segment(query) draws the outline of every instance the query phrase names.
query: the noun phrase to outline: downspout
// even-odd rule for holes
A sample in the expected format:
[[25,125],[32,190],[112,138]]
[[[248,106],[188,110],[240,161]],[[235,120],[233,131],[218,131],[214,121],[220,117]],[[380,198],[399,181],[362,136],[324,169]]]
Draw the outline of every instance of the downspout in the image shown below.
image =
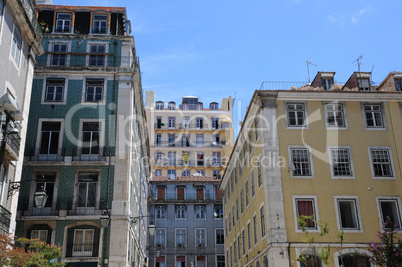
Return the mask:
[[288,252],[289,266],[290,267],[291,267],[291,263],[290,250],[290,241],[288,244],[288,249],[287,247]]

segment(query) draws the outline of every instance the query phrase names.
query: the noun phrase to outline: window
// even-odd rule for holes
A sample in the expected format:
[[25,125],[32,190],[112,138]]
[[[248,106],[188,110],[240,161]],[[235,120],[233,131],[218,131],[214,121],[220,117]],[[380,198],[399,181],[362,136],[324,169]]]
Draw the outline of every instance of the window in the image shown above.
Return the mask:
[[[176,135],[174,134],[169,133],[168,136],[168,146],[171,147],[175,147],[176,143],[175,145]],[[172,153],[171,151],[170,153]]]
[[213,170],[213,177],[216,179],[221,179],[221,174],[220,170]]
[[219,118],[216,117],[212,117],[211,120],[211,128],[214,129],[218,129],[219,127]]
[[203,147],[204,145],[204,135],[202,134],[196,134],[196,146],[199,147]]
[[364,125],[368,128],[384,128],[384,125],[382,111],[382,106],[379,104],[366,104],[362,106],[364,107],[363,108],[365,119],[366,125]]
[[306,125],[305,116],[305,104],[303,103],[287,103],[286,106],[287,112],[288,126],[291,127],[303,127]]
[[106,46],[104,45],[90,45],[89,65],[89,66],[93,67],[94,66],[105,66],[106,58]]
[[259,138],[259,129],[260,131],[259,126],[259,118],[257,115],[254,120],[255,130],[255,140],[257,141]]
[[163,110],[164,108],[164,102],[160,101],[159,101],[157,102],[156,103],[156,110]]
[[259,188],[261,187],[263,183],[262,174],[262,161],[260,157],[258,159],[257,165],[258,164],[257,168],[258,174],[258,184]]
[[185,267],[185,261],[186,263],[185,259],[185,256],[176,256],[176,267]]
[[168,110],[175,110],[175,106],[176,108],[175,103],[176,102],[169,102],[168,105]]
[[196,196],[197,200],[204,200],[204,188],[198,187],[196,190]]
[[260,212],[261,226],[261,234],[263,238],[265,235],[265,213],[264,206],[260,208]]
[[215,205],[214,208],[214,214],[215,218],[223,218],[224,210],[223,211],[223,206],[219,205]]
[[196,245],[206,245],[206,230],[204,229],[198,229],[194,230],[196,231]]
[[234,205],[232,205],[232,219],[233,227],[234,227],[236,222],[235,221],[235,212]]
[[[362,267],[370,267],[371,265],[369,259],[369,257],[354,253],[353,254],[343,255],[340,257],[338,259],[339,266],[348,267],[357,267],[355,266]],[[394,265],[397,266],[399,265]]]
[[2,16],[3,18],[3,13],[4,5],[2,0],[0,0],[0,30],[1,28],[1,24],[3,19]]
[[223,245],[224,243],[224,230],[222,229],[216,229],[216,244],[218,244]]
[[401,92],[402,90],[402,79],[398,78],[400,79],[398,79],[394,77],[395,89],[397,91]]
[[176,152],[173,152],[169,151],[167,156],[168,162],[167,161],[168,165],[169,166],[176,166]]
[[160,177],[162,174],[162,170],[160,169],[156,169],[155,172],[155,176]]
[[[314,199],[305,199],[299,198],[301,199],[295,199],[296,207],[296,224],[297,222],[297,218],[300,216],[312,216],[313,220],[311,219],[306,220],[305,222],[308,229],[316,229],[316,225],[314,221],[315,220],[317,220],[315,209]],[[301,228],[298,224],[298,229],[302,229]]]
[[236,219],[239,220],[240,219],[239,212],[239,199],[237,196],[236,201]]
[[204,128],[203,127],[203,118],[196,118],[196,127],[200,129]]
[[241,212],[243,215],[244,211],[244,196],[243,187],[240,192],[240,202]]
[[242,241],[243,251],[243,255],[246,255],[246,240],[245,233],[245,229],[243,229],[242,232]]
[[65,84],[65,79],[47,79],[46,82],[46,88],[45,101],[48,102],[62,102],[63,100],[63,96]]
[[228,215],[229,229],[229,233],[231,230],[231,224],[232,217],[231,213],[232,214],[230,209]]
[[67,62],[66,63],[67,57],[67,44],[53,44],[53,49],[51,59],[51,65],[54,66],[65,66]]
[[71,17],[72,19],[71,13],[57,13],[56,18],[56,23],[55,32],[70,32],[71,30]]
[[197,262],[196,267],[205,267],[206,265],[206,256],[197,256]]
[[335,177],[351,177],[354,175],[352,170],[352,166],[349,148],[331,148],[330,151],[331,155],[331,159],[332,175]]
[[197,102],[196,105],[196,110],[203,110],[203,103],[201,102]]
[[249,250],[253,249],[252,248],[251,237],[251,228],[250,221],[247,225],[248,245]]
[[189,177],[190,175],[190,170],[183,170],[182,172],[182,176],[185,177]]
[[183,186],[177,186],[176,189],[176,194],[177,200],[184,200],[185,198],[185,187]]
[[165,245],[165,229],[157,229],[156,232],[156,244],[161,246]]
[[99,153],[100,130],[100,123],[98,122],[84,122],[82,128],[82,154],[89,155],[98,155]]
[[202,152],[197,152],[197,166],[204,166],[204,153]]
[[31,233],[31,239],[40,239],[38,240],[46,243],[47,243],[48,237],[48,231],[46,230],[32,230]]
[[233,247],[233,254],[234,262],[236,265],[237,261],[237,244],[236,240],[234,240]]
[[165,256],[159,256],[161,257],[156,257],[155,260],[156,264],[154,265],[157,267],[165,267]]
[[249,184],[248,180],[246,180],[245,185],[245,195],[246,203],[246,207],[249,206]]
[[370,82],[368,78],[359,78],[357,79],[359,91],[370,91]]
[[184,229],[176,229],[176,245],[179,246],[183,246],[185,245],[186,235],[186,230]]
[[339,218],[339,223],[340,229],[347,230],[356,230],[360,229],[359,222],[358,214],[357,210],[356,199],[345,199],[341,198],[343,199],[337,199],[338,214]]
[[[182,137],[182,147],[190,147],[190,136],[187,134],[183,134]],[[189,154],[187,151],[187,155],[189,156]]]
[[54,193],[56,174],[48,174],[44,173],[42,174],[38,174],[36,177],[36,187],[35,192],[43,190],[47,195],[48,196],[47,200],[45,204],[45,207],[52,207],[53,203],[53,199]]
[[104,84],[104,80],[87,79],[86,82],[86,87],[85,102],[102,102],[103,98],[103,92]]
[[58,152],[59,140],[60,134],[61,122],[42,122],[41,133],[41,140],[39,153],[43,155],[56,155]]
[[391,159],[390,150],[386,149],[381,149],[371,148],[370,150],[372,171],[374,175],[374,177],[393,177],[393,169]]
[[258,242],[258,230],[257,221],[257,217],[255,214],[253,217],[254,234],[254,244],[255,246]]
[[321,78],[322,85],[323,89],[327,91],[330,90],[331,86],[332,88],[333,83],[333,79],[331,78]]
[[159,132],[157,135],[156,133],[156,137],[155,144],[157,146],[162,146],[162,136]]
[[72,256],[75,257],[91,257],[93,253],[94,241],[94,230],[92,229],[76,229],[74,232],[74,236],[73,249]]
[[11,50],[11,56],[13,59],[13,60],[17,67],[19,67],[21,53],[22,47],[22,37],[20,32],[18,28],[15,26],[14,28],[12,45]]
[[107,27],[108,15],[100,14],[94,14],[93,17],[93,26],[92,33],[103,33],[101,34],[107,33]]
[[241,256],[241,238],[239,234],[237,241],[238,239],[238,248],[237,246],[238,252],[238,258],[240,262]]
[[96,197],[98,174],[96,173],[79,173],[78,182],[78,197],[77,206],[80,207],[95,207]]
[[221,164],[221,156],[220,152],[212,152],[212,166],[220,166]]
[[195,218],[198,219],[205,219],[205,206],[195,206]]
[[379,198],[378,201],[381,215],[382,223],[382,227],[385,228],[387,220],[388,221],[389,220],[394,224],[396,229],[401,229],[401,225],[400,208],[399,204],[400,202],[399,197],[398,199],[386,198]]
[[250,130],[248,133],[248,142],[249,150],[250,158],[253,151],[253,138],[252,133]]
[[251,192],[252,198],[254,198],[256,193],[255,184],[255,175],[254,168],[253,168],[250,175],[251,183]]
[[225,267],[225,256],[223,255],[217,255],[217,261],[216,259],[217,263],[217,267]]
[[217,187],[215,187],[215,200],[221,200],[223,199],[222,194],[223,194],[221,190]]
[[340,103],[327,103],[329,104],[325,104],[325,109],[326,123],[327,127],[337,127],[341,128],[342,127],[346,127],[345,119],[344,104]]
[[174,180],[176,176],[176,170],[172,169],[168,169],[168,176],[170,180]]
[[175,117],[168,117],[168,126],[170,129],[174,129],[175,127]]
[[179,205],[181,206],[176,206],[176,219],[185,219],[186,217],[186,208],[187,207],[183,206]]
[[156,218],[159,219],[165,219],[166,217],[166,213],[165,206],[156,206]]
[[296,169],[293,172],[293,176],[312,176],[310,160],[310,154],[308,149],[304,148],[292,148],[290,149],[291,155],[291,161]]
[[306,261],[307,265],[302,262],[300,262],[300,267],[322,267],[322,264],[320,258],[317,256],[309,255],[305,255],[306,257]]
[[160,200],[165,200],[165,187],[157,187],[157,199]]

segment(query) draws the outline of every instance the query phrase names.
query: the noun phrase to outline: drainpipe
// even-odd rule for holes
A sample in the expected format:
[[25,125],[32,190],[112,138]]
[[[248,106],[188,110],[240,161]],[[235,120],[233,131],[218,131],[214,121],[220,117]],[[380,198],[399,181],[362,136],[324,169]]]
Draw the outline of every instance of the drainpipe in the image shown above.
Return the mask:
[[291,267],[291,263],[290,250],[290,243],[288,243],[288,253],[289,263],[289,267]]

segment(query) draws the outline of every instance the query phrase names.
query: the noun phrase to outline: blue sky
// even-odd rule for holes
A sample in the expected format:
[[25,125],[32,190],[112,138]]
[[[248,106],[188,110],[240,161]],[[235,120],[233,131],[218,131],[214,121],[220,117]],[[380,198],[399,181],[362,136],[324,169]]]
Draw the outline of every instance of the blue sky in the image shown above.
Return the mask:
[[[255,89],[258,89],[263,81],[308,81],[306,61],[310,61],[318,66],[310,66],[310,80],[319,71],[336,71],[335,80],[339,82],[345,82],[353,71],[357,71],[357,64],[350,64],[362,54],[361,71],[369,71],[373,68],[372,80],[378,84],[391,71],[402,71],[401,34],[401,11],[402,1],[356,0],[230,0],[136,0],[132,1],[54,0],[54,4],[109,6],[125,6],[132,25],[137,51],[141,64],[143,89],[156,91],[156,100],[179,102],[184,95],[196,95],[205,103],[216,101],[220,103],[222,98],[231,95],[241,102],[241,116],[248,104]],[[240,112],[236,110],[235,117]]]

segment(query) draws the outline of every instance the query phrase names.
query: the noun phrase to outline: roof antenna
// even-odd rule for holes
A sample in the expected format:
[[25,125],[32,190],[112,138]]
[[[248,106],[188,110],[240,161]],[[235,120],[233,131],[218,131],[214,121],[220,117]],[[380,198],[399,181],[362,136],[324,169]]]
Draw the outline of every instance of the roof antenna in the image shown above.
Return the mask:
[[357,62],[358,67],[358,71],[360,74],[360,66],[362,63],[361,64],[362,56],[361,54],[358,58],[351,63],[352,64],[356,62]]
[[309,69],[309,65],[312,65],[316,67],[318,66],[310,61],[306,61],[307,68],[308,74],[308,83],[310,83],[310,78]]
[[371,84],[375,84],[374,83],[372,80],[372,75],[374,67],[374,66],[373,64],[370,74],[370,80]]

